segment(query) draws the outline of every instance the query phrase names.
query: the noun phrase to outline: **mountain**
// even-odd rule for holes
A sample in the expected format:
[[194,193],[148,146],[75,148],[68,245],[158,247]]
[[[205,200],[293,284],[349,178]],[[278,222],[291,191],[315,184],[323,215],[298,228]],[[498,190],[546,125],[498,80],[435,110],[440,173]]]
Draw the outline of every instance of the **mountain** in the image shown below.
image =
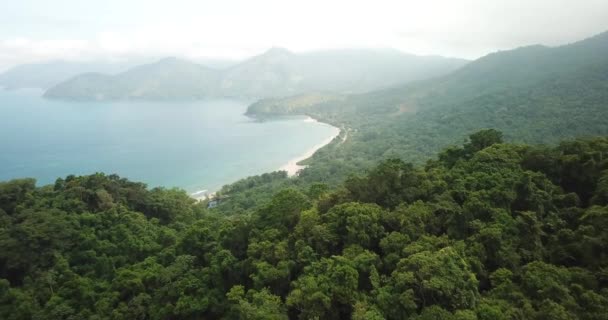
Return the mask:
[[[433,96],[432,99],[435,103],[445,97],[452,101],[446,102],[447,106],[453,105],[455,98],[467,100],[482,96],[517,90],[529,90],[533,87],[551,82],[562,81],[578,76],[584,77],[589,76],[596,71],[596,68],[604,68],[608,61],[608,31],[596,36],[571,44],[553,48],[539,45],[531,46],[490,54],[475,61],[431,84],[426,84],[427,96]],[[574,83],[563,83],[564,87]]]
[[45,92],[45,96],[51,98],[92,99],[98,100],[147,98],[152,99],[199,98],[214,94],[216,90],[216,85],[219,79],[219,72],[188,61],[175,58],[166,58],[157,62],[138,66],[116,75],[108,75],[96,73],[90,73],[78,75],[51,88]]
[[461,143],[469,133],[486,128],[494,128],[502,131],[508,141],[531,143],[555,143],[560,140],[581,136],[608,135],[608,32],[574,43],[557,47],[532,46],[494,53],[473,61],[446,76],[362,94],[353,94],[319,100],[317,96],[307,99],[301,95],[290,98],[262,100],[250,106],[248,113],[257,116],[266,116],[276,114],[306,114],[346,129],[341,138],[347,140],[332,144],[321,150],[305,163],[309,165],[300,175],[300,181],[322,181],[332,184],[338,183],[350,174],[372,166],[381,159],[398,158],[420,163],[447,146]]
[[126,70],[133,65],[128,63],[92,62],[78,62],[56,61],[41,63],[27,64],[16,66],[0,74],[0,86],[10,89],[29,88],[34,88],[47,89],[61,82],[80,74],[87,72],[102,72],[111,74],[121,72]]
[[249,98],[282,97],[312,91],[336,91],[342,93],[363,92],[443,75],[460,67],[465,64],[466,60],[437,57],[423,57],[405,54],[391,50],[338,50],[296,54],[281,48],[273,48],[263,53],[224,69],[211,69],[185,60],[165,59],[153,64],[143,65],[114,76],[92,75],[79,75],[50,88],[45,95],[52,98],[83,99],[133,99],[223,97],[245,97]]
[[[446,74],[466,64],[464,60],[432,56],[419,56],[403,53],[395,50],[385,49],[366,50],[361,49],[357,50],[341,50],[314,52],[303,55],[302,70],[310,70],[313,85],[319,83],[323,90],[343,92],[347,91],[356,92],[364,92],[421,80],[433,78]],[[333,81],[326,81],[328,73]]]
[[221,95],[259,97],[288,95],[298,93],[300,88],[305,80],[301,72],[298,60],[298,56],[282,48],[273,48],[260,55],[251,58],[226,70],[223,74],[220,83]]
[[274,48],[261,55],[252,58],[228,70],[223,77],[221,88],[227,94],[233,92],[256,97],[278,97],[313,91],[338,92],[344,93],[363,92],[443,75],[465,64],[464,60],[439,57],[425,57],[405,54],[394,50],[370,50],[358,49],[323,51],[300,54],[294,54],[284,49]]

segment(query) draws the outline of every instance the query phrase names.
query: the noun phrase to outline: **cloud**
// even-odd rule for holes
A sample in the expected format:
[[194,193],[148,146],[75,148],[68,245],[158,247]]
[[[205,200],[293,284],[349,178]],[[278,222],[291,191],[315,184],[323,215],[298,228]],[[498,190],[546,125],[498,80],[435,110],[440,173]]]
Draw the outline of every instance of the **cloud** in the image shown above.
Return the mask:
[[43,61],[59,59],[72,60],[77,60],[82,59],[89,54],[93,54],[95,51],[91,49],[87,41],[72,39],[37,40],[21,37],[17,37],[0,41],[0,69],[4,69],[9,66],[17,64]]
[[297,1],[273,0],[247,1],[238,0],[214,1],[175,0],[170,3],[138,0],[129,1],[107,0],[102,9],[73,0],[59,0],[62,5],[33,5],[31,0],[22,0],[0,15],[0,20],[8,25],[0,31],[0,68],[17,63],[55,59],[95,59],[126,56],[182,56],[192,58],[243,58],[263,51],[271,46],[282,46],[294,51],[308,51],[327,48],[364,47],[389,47],[416,54],[431,54],[475,58],[493,51],[533,44],[557,45],[582,39],[608,29],[608,1],[602,0],[459,0],[430,0],[426,1],[386,0],[369,1],[343,0],[324,1],[320,0]]

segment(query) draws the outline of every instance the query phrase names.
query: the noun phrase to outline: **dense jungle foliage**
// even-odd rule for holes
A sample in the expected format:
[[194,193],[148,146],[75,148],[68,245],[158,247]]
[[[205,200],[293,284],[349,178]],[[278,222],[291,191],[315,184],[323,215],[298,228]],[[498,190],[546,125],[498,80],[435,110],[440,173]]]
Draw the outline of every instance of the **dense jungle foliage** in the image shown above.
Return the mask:
[[[112,175],[70,176],[48,186],[36,187],[34,179],[0,182],[0,319],[470,319],[608,319],[608,138],[567,140],[554,147],[504,143],[500,131],[486,130],[473,134],[464,146],[447,148],[423,165],[413,165],[394,158],[385,160],[365,174],[352,176],[336,188],[317,183],[302,191],[293,188],[281,190],[262,206],[237,215],[225,215],[209,210],[180,190],[153,188]],[[256,179],[281,180],[281,172]]]

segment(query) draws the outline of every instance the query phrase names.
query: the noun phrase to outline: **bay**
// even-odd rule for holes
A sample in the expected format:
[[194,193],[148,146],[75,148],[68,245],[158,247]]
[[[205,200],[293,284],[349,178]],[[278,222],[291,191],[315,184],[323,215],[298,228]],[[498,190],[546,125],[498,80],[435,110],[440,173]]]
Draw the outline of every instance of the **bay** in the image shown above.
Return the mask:
[[191,193],[202,190],[216,191],[223,185],[251,175],[274,171],[337,133],[337,128],[302,117],[293,117],[260,122],[243,115],[249,102],[229,99],[186,101],[136,101],[102,102],[59,101],[42,98],[40,90],[29,89],[13,91],[0,90],[0,181],[26,177],[36,178],[39,185],[53,183],[56,179],[70,174],[81,175],[99,172],[114,173],[132,180],[146,183],[150,186],[179,187]]

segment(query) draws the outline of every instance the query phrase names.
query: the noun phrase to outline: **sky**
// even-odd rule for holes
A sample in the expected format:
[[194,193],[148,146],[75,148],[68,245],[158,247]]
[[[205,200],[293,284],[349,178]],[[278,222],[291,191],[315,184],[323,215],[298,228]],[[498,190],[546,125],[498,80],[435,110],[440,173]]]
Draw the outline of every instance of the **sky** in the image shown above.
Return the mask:
[[534,44],[554,46],[573,42],[608,30],[608,0],[378,0],[370,1],[348,0],[178,0],[166,1],[144,0],[20,0],[16,1],[3,1],[0,5],[0,70],[19,64],[52,60],[117,60],[144,57],[177,56],[196,60],[209,58],[242,59],[262,52],[271,47],[282,47],[295,52],[301,52],[339,48],[393,48],[405,52],[422,55],[437,55],[474,59],[489,53]]

